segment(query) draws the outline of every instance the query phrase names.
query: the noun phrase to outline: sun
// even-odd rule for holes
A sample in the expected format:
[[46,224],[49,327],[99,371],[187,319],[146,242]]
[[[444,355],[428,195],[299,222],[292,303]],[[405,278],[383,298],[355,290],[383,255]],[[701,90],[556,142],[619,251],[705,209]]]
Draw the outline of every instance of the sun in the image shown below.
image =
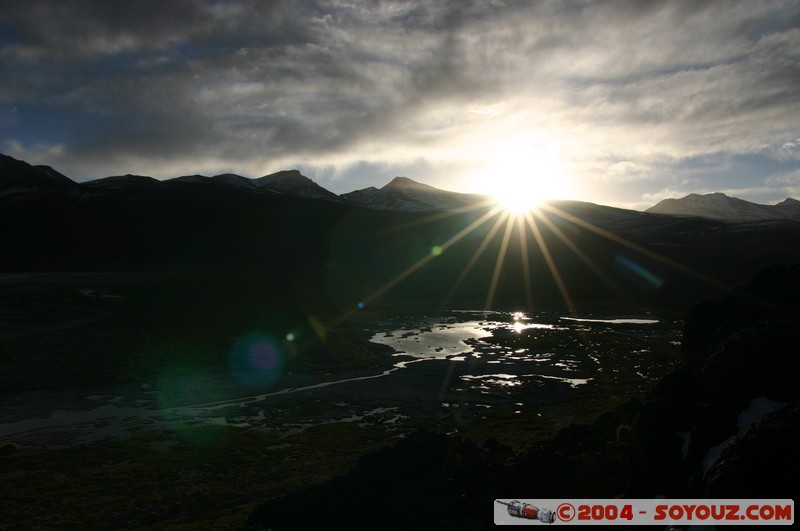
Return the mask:
[[558,151],[549,143],[523,138],[517,138],[498,143],[482,153],[483,164],[476,176],[482,192],[488,195],[509,214],[518,215],[537,209],[539,204],[546,200],[567,198],[570,194],[568,183]]

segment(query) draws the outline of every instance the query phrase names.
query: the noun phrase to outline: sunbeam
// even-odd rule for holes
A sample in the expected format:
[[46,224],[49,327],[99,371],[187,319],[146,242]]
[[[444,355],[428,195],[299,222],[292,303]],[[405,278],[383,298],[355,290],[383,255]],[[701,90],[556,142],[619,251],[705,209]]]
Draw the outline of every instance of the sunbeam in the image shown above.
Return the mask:
[[555,224],[540,210],[533,213],[538,219],[544,223],[553,234],[568,248],[594,273],[608,286],[616,293],[621,296],[625,296],[624,292],[618,284],[608,275],[592,260]]
[[492,305],[503,266],[511,237],[511,232],[513,229],[513,218],[507,210],[502,218],[506,225],[497,259],[496,258],[495,267],[492,276],[491,281],[484,308],[486,310],[490,309]]
[[[549,216],[554,216],[659,262],[675,270],[688,274],[710,285],[723,289],[728,288],[724,284],[674,260],[626,239],[549,203],[543,203],[538,206],[516,214],[499,204],[494,205],[442,243],[434,245],[429,251],[399,273],[363,298],[356,307],[342,314],[336,321],[341,323],[348,316],[380,298],[469,235],[494,218],[493,222],[465,264],[441,301],[440,308],[446,306],[455,296],[493,241],[499,237],[499,243],[483,305],[485,311],[492,309],[504,284],[503,280],[510,252],[519,252],[522,279],[518,279],[525,303],[529,306],[534,303],[534,274],[535,264],[532,260],[537,248],[563,303],[571,314],[578,313],[568,280],[574,277],[570,274],[566,275],[560,268],[558,254],[554,254],[552,244],[558,240],[607,286],[614,292],[627,299],[626,293],[607,271],[603,270],[592,257],[565,233]],[[404,225],[405,228],[431,222],[453,216],[454,212],[443,212]],[[557,239],[548,243],[543,227]],[[457,213],[465,214],[477,207],[462,209]],[[635,264],[629,257],[628,262],[617,260],[617,264]],[[485,208],[490,203],[484,202],[478,206]],[[500,238],[500,228],[505,228]],[[532,236],[533,244],[528,240]]]
[[526,299],[526,303],[529,307],[533,302],[533,298],[531,282],[530,262],[528,253],[528,249],[526,233],[523,218],[518,216],[516,220],[520,246],[523,275],[523,279]]
[[438,256],[500,212],[500,207],[495,207],[485,213],[466,227],[451,237],[441,245],[437,246],[429,253],[425,255],[416,262],[382,286],[363,299],[362,303],[367,304],[375,300],[401,282],[406,278],[418,270],[434,258]]
[[558,216],[565,220],[570,221],[609,240],[620,244],[675,269],[687,274],[716,287],[724,291],[729,291],[731,286],[701,273],[672,259],[663,256],[656,252],[636,244],[620,236],[599,227],[587,221],[570,214],[550,204],[542,204],[541,208]]
[[566,305],[571,312],[575,312],[575,307],[560,273],[557,268],[535,220],[531,214],[527,212],[525,219],[533,234],[537,244],[542,252],[545,261]]
[[501,207],[497,206],[490,211],[492,217],[497,216],[495,223],[479,245],[457,278],[445,297],[445,303],[450,300],[476,264],[488,244],[495,236],[502,225],[504,215],[501,211]]

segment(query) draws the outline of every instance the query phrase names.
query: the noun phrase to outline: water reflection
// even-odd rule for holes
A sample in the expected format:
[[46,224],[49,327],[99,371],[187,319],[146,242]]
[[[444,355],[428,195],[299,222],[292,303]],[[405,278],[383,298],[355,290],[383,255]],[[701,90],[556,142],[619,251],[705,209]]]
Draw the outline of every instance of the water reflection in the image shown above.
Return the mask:
[[561,320],[594,323],[617,324],[656,324],[660,321],[656,319],[621,318],[607,319],[585,318],[560,317]]
[[[503,332],[521,333],[526,330],[533,329],[552,330],[557,329],[555,324],[535,322],[523,312],[494,313],[498,317],[505,317],[509,320],[486,319],[461,321],[451,317],[441,317],[433,319],[416,320],[417,327],[410,327],[406,325],[374,334],[369,341],[389,346],[398,354],[404,354],[420,358],[447,358],[457,362],[454,356],[469,353],[478,354],[477,350],[492,350],[492,346],[478,341]],[[477,316],[487,312],[469,312],[461,311],[460,313],[470,313]],[[480,346],[480,349],[476,349],[476,340]]]
[[77,405],[55,408],[64,401],[42,398],[42,413],[0,425],[0,441],[13,440],[29,446],[47,445],[122,436],[130,429],[173,430],[178,426],[226,425],[295,433],[311,426],[336,422],[396,426],[429,416],[433,405],[438,412],[445,402],[466,418],[483,418],[481,412],[518,411],[564,403],[577,396],[598,397],[641,391],[664,372],[664,352],[678,350],[674,343],[681,333],[675,322],[632,318],[591,319],[603,326],[584,326],[581,319],[542,314],[463,311],[428,317],[396,317],[373,327],[368,334],[373,342],[391,346],[397,354],[390,367],[353,375],[320,374],[311,379],[283,377],[277,384],[256,394],[208,401],[204,393],[195,397],[193,391],[223,388],[235,369],[268,376],[281,367],[268,339],[249,335],[238,346],[229,371],[205,374],[190,382],[180,373],[165,372],[140,388],[96,390]]
[[487,385],[493,385],[503,387],[514,387],[522,384],[521,377],[529,377],[533,375],[494,374],[488,374],[486,375],[465,375],[460,377],[461,380],[469,382],[475,381],[480,383],[479,388],[488,388]]
[[469,344],[469,341],[491,336],[491,331],[479,322],[469,321],[467,322],[442,324],[438,323],[427,322],[418,328],[400,328],[390,331],[375,334],[370,341],[389,346],[395,350],[397,354],[405,354],[420,358],[446,358],[450,356],[472,352],[474,347]]
[[[658,319],[632,316],[564,317],[557,314],[531,314],[521,311],[510,312],[461,310],[433,317],[398,317],[385,323],[383,329],[372,336],[371,341],[392,347],[396,355],[422,361],[421,370],[431,362],[448,363],[446,387],[449,381],[458,382],[458,391],[503,396],[539,394],[562,389],[584,388],[594,381],[598,385],[607,385],[609,377],[617,381],[635,379],[642,382],[649,379],[647,367],[652,368],[647,349],[642,347],[649,334],[658,335],[666,323]],[[641,326],[643,336],[631,335],[630,330]],[[604,325],[584,328],[583,323]]]

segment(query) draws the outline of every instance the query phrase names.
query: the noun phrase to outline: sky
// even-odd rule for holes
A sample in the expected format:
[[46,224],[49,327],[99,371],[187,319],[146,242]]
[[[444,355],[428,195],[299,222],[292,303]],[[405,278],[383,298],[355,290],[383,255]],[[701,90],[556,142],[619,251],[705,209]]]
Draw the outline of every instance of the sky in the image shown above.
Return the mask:
[[664,198],[719,191],[766,205],[800,195],[800,1],[584,1],[448,0],[433,2],[329,0],[310,1],[78,1],[0,0],[0,152],[34,164],[48,164],[77,181],[130,173],[162,178],[231,172],[253,178],[293,167],[336,194],[385,184],[398,175],[452,191],[488,193],[501,188],[644,210]]

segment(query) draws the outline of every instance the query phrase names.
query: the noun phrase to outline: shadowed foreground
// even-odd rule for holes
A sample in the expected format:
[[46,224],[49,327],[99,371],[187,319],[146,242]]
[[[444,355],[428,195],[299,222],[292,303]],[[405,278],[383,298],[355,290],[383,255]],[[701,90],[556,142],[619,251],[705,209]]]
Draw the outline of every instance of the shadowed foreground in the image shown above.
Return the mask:
[[[418,431],[395,446],[363,457],[357,470],[308,491],[268,501],[254,511],[243,529],[288,530],[330,525],[377,529],[493,529],[492,502],[504,495],[519,499],[644,497],[797,498],[800,463],[793,443],[800,433],[800,393],[795,385],[800,369],[795,351],[800,338],[797,322],[800,291],[800,266],[772,268],[759,274],[750,285],[719,300],[696,305],[686,322],[683,362],[657,385],[644,404],[628,402],[590,424],[565,427],[553,438],[515,452],[491,439],[481,448],[456,436]],[[754,411],[753,404],[766,404],[771,408]]]

